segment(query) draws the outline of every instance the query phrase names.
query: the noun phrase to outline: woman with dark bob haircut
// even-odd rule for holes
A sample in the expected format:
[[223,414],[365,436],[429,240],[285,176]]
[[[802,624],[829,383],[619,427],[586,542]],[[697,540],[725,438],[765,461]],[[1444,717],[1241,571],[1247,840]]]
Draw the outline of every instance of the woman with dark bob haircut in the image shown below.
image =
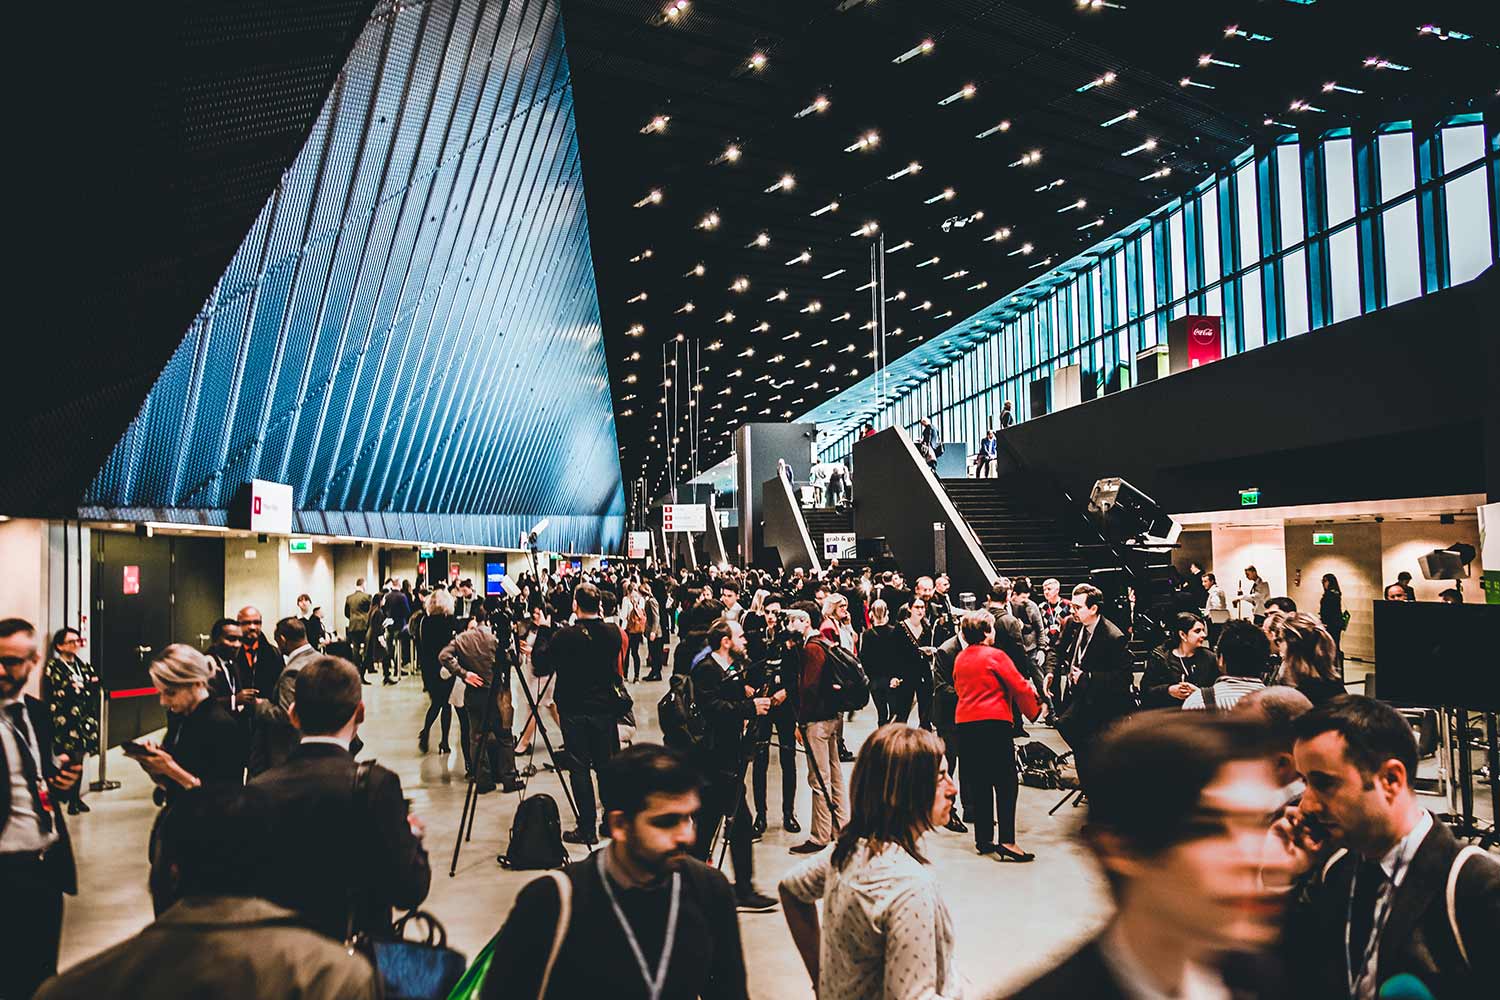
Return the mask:
[[[792,870],[779,884],[785,918],[820,999],[961,995],[962,988],[955,964],[953,923],[921,847],[925,833],[948,824],[956,789],[948,775],[943,742],[932,733],[900,723],[889,723],[876,730],[864,743],[855,762],[851,785],[851,817],[834,844]],[[822,900],[826,932],[820,927],[817,901]]]

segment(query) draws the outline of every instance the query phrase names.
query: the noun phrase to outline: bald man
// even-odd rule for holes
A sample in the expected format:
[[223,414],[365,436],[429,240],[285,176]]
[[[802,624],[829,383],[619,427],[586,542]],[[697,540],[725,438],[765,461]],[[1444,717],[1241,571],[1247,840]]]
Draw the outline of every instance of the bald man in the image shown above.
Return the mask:
[[241,650],[236,662],[237,676],[241,685],[251,687],[268,696],[275,691],[276,685],[285,665],[281,654],[264,633],[264,624],[262,612],[254,606],[247,606],[240,609],[236,617],[243,634]]

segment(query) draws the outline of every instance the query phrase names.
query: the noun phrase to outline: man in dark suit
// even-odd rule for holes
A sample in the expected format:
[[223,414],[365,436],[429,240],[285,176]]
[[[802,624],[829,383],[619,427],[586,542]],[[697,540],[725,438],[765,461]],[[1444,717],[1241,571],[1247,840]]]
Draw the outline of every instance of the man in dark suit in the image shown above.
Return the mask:
[[1112,722],[1136,709],[1133,681],[1133,665],[1126,637],[1114,623],[1103,617],[1104,595],[1100,589],[1087,583],[1075,586],[1072,598],[1074,612],[1065,627],[1046,682],[1057,716],[1055,726],[1074,751],[1081,779],[1086,785],[1085,764],[1093,739]]
[[424,830],[421,820],[409,815],[398,776],[376,764],[356,764],[349,747],[364,716],[360,674],[352,663],[323,655],[307,661],[297,673],[291,718],[301,732],[301,743],[287,762],[256,777],[251,785],[265,794],[280,844],[262,882],[263,895],[271,901],[300,913],[311,928],[340,941],[346,936],[353,905],[353,929],[379,939],[391,936],[391,907],[412,908],[425,900],[430,886],[430,865],[421,841]]
[[1374,997],[1391,978],[1404,973],[1420,979],[1434,997],[1493,997],[1500,971],[1500,862],[1475,848],[1466,849],[1418,802],[1410,783],[1418,764],[1418,749],[1409,723],[1389,705],[1364,697],[1345,694],[1295,720],[1294,760],[1307,785],[1300,802],[1275,828],[1294,863],[1314,875],[1291,922],[1288,938],[1298,982],[1306,985],[1306,996]]
[[247,606],[239,610],[237,620],[242,632],[241,650],[236,660],[239,689],[252,688],[260,697],[273,698],[276,684],[285,666],[284,659],[272,641],[264,632],[262,611],[253,606]]
[[30,998],[42,981],[56,972],[63,911],[63,894],[77,894],[76,870],[66,824],[57,803],[81,778],[82,764],[65,757],[53,758],[51,716],[44,704],[24,694],[25,685],[39,658],[34,626],[20,618],[0,619],[0,765],[6,775],[0,795],[0,927],[5,957],[0,963],[0,998]]
[[1240,999],[1280,997],[1273,965],[1261,956],[1275,941],[1279,930],[1274,896],[1261,881],[1266,811],[1279,801],[1270,768],[1263,756],[1257,721],[1225,714],[1163,710],[1136,715],[1102,736],[1097,745],[1084,837],[1108,878],[1117,911],[1105,930],[1045,975],[1014,995],[1020,1000],[1123,1000],[1142,997],[1231,997]]

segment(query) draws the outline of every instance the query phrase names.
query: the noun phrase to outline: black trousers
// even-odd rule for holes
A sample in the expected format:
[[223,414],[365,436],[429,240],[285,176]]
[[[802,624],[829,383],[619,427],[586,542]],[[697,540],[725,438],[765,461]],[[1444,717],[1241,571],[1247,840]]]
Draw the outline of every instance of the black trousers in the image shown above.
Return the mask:
[[770,757],[770,740],[774,729],[777,740],[781,778],[783,816],[793,816],[797,782],[797,747],[795,741],[795,721],[792,712],[784,706],[754,720],[756,745],[752,766],[752,784],[756,815],[764,815],[767,811],[767,775]]
[[976,845],[980,847],[995,843],[1015,843],[1015,815],[1018,787],[1011,722],[998,720],[982,720],[958,724],[959,758],[964,776],[960,786],[965,819],[973,828]]
[[650,658],[645,649],[647,640],[643,633],[629,633],[629,654],[628,665],[633,667],[632,679],[640,679],[643,658]]
[[877,712],[877,727],[886,724],[891,716],[888,702],[890,691],[888,678],[881,678],[871,677],[871,700]]
[[587,833],[596,829],[598,817],[591,772],[599,775],[609,760],[619,752],[619,735],[616,720],[607,716],[576,715],[572,716],[564,714],[561,720],[561,730],[567,752],[570,784],[579,813],[579,829]]
[[509,782],[517,777],[514,755],[515,737],[513,731],[514,711],[510,689],[507,685],[501,691],[498,705],[489,703],[495,698],[491,688],[469,688],[465,697],[465,713],[469,718],[469,731],[466,735],[475,743],[475,749],[469,759],[475,774],[476,783],[481,791],[487,791],[499,782]]
[[422,732],[424,736],[428,734],[434,722],[440,720],[441,744],[448,745],[451,729],[452,707],[449,703],[450,692],[443,692],[438,685],[428,688],[429,705],[425,717]]
[[5,961],[0,962],[0,997],[28,1000],[44,980],[56,973],[63,914],[63,895],[48,864],[34,855],[0,854],[0,919],[0,941],[4,942]]
[[913,682],[915,689],[915,698],[918,712],[919,726],[923,728],[932,728],[932,711],[934,687],[933,677],[930,668],[922,672]]
[[711,862],[710,854],[715,848],[714,841],[720,826],[728,821],[725,832],[734,869],[736,895],[744,895],[753,890],[752,823],[741,774],[726,773],[718,762],[700,763],[707,782],[701,793],[701,808],[695,818],[698,836],[691,854],[700,861]]

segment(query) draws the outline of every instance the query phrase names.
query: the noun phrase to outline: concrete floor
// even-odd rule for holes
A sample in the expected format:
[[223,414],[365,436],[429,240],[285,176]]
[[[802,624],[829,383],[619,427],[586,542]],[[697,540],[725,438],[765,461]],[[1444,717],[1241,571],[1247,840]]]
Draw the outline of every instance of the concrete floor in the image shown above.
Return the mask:
[[[1069,807],[1050,818],[1045,814],[1059,793],[1022,787],[1018,811],[1019,843],[1039,856],[1033,865],[1006,865],[973,853],[972,837],[938,831],[929,836],[928,855],[938,872],[956,925],[959,966],[979,995],[1020,983],[1064,953],[1105,919],[1108,909],[1103,882],[1071,838],[1081,815]],[[424,906],[446,925],[451,943],[471,957],[500,926],[521,887],[537,876],[534,872],[507,872],[494,862],[505,843],[517,798],[496,793],[482,798],[472,840],[463,846],[456,878],[447,876],[466,787],[460,756],[418,755],[414,740],[427,702],[417,678],[408,677],[395,687],[367,687],[367,722],[360,733],[368,745],[366,753],[397,772],[414,811],[425,821],[433,871],[432,890]],[[121,789],[88,795],[91,813],[70,819],[79,862],[80,894],[67,900],[61,959],[64,968],[138,931],[153,919],[147,890],[146,844],[156,810],[150,799],[150,784],[138,767],[114,751],[107,764],[110,777],[123,781]],[[752,998],[809,998],[811,989],[779,912],[740,916]],[[779,777],[774,752],[769,776],[771,828],[755,850],[757,886],[774,895],[777,881],[798,859],[786,850],[805,839],[780,830]],[[661,682],[635,685],[639,740],[657,739],[655,704],[666,689]],[[874,709],[866,709],[846,733],[852,748],[874,727]],[[545,771],[532,780],[531,790],[549,792],[566,809],[557,776]],[[809,794],[804,773],[795,810],[805,829],[810,819]],[[1050,729],[1034,727],[1033,734],[1052,743],[1057,739]],[[90,761],[87,778],[93,780],[98,761]]]

